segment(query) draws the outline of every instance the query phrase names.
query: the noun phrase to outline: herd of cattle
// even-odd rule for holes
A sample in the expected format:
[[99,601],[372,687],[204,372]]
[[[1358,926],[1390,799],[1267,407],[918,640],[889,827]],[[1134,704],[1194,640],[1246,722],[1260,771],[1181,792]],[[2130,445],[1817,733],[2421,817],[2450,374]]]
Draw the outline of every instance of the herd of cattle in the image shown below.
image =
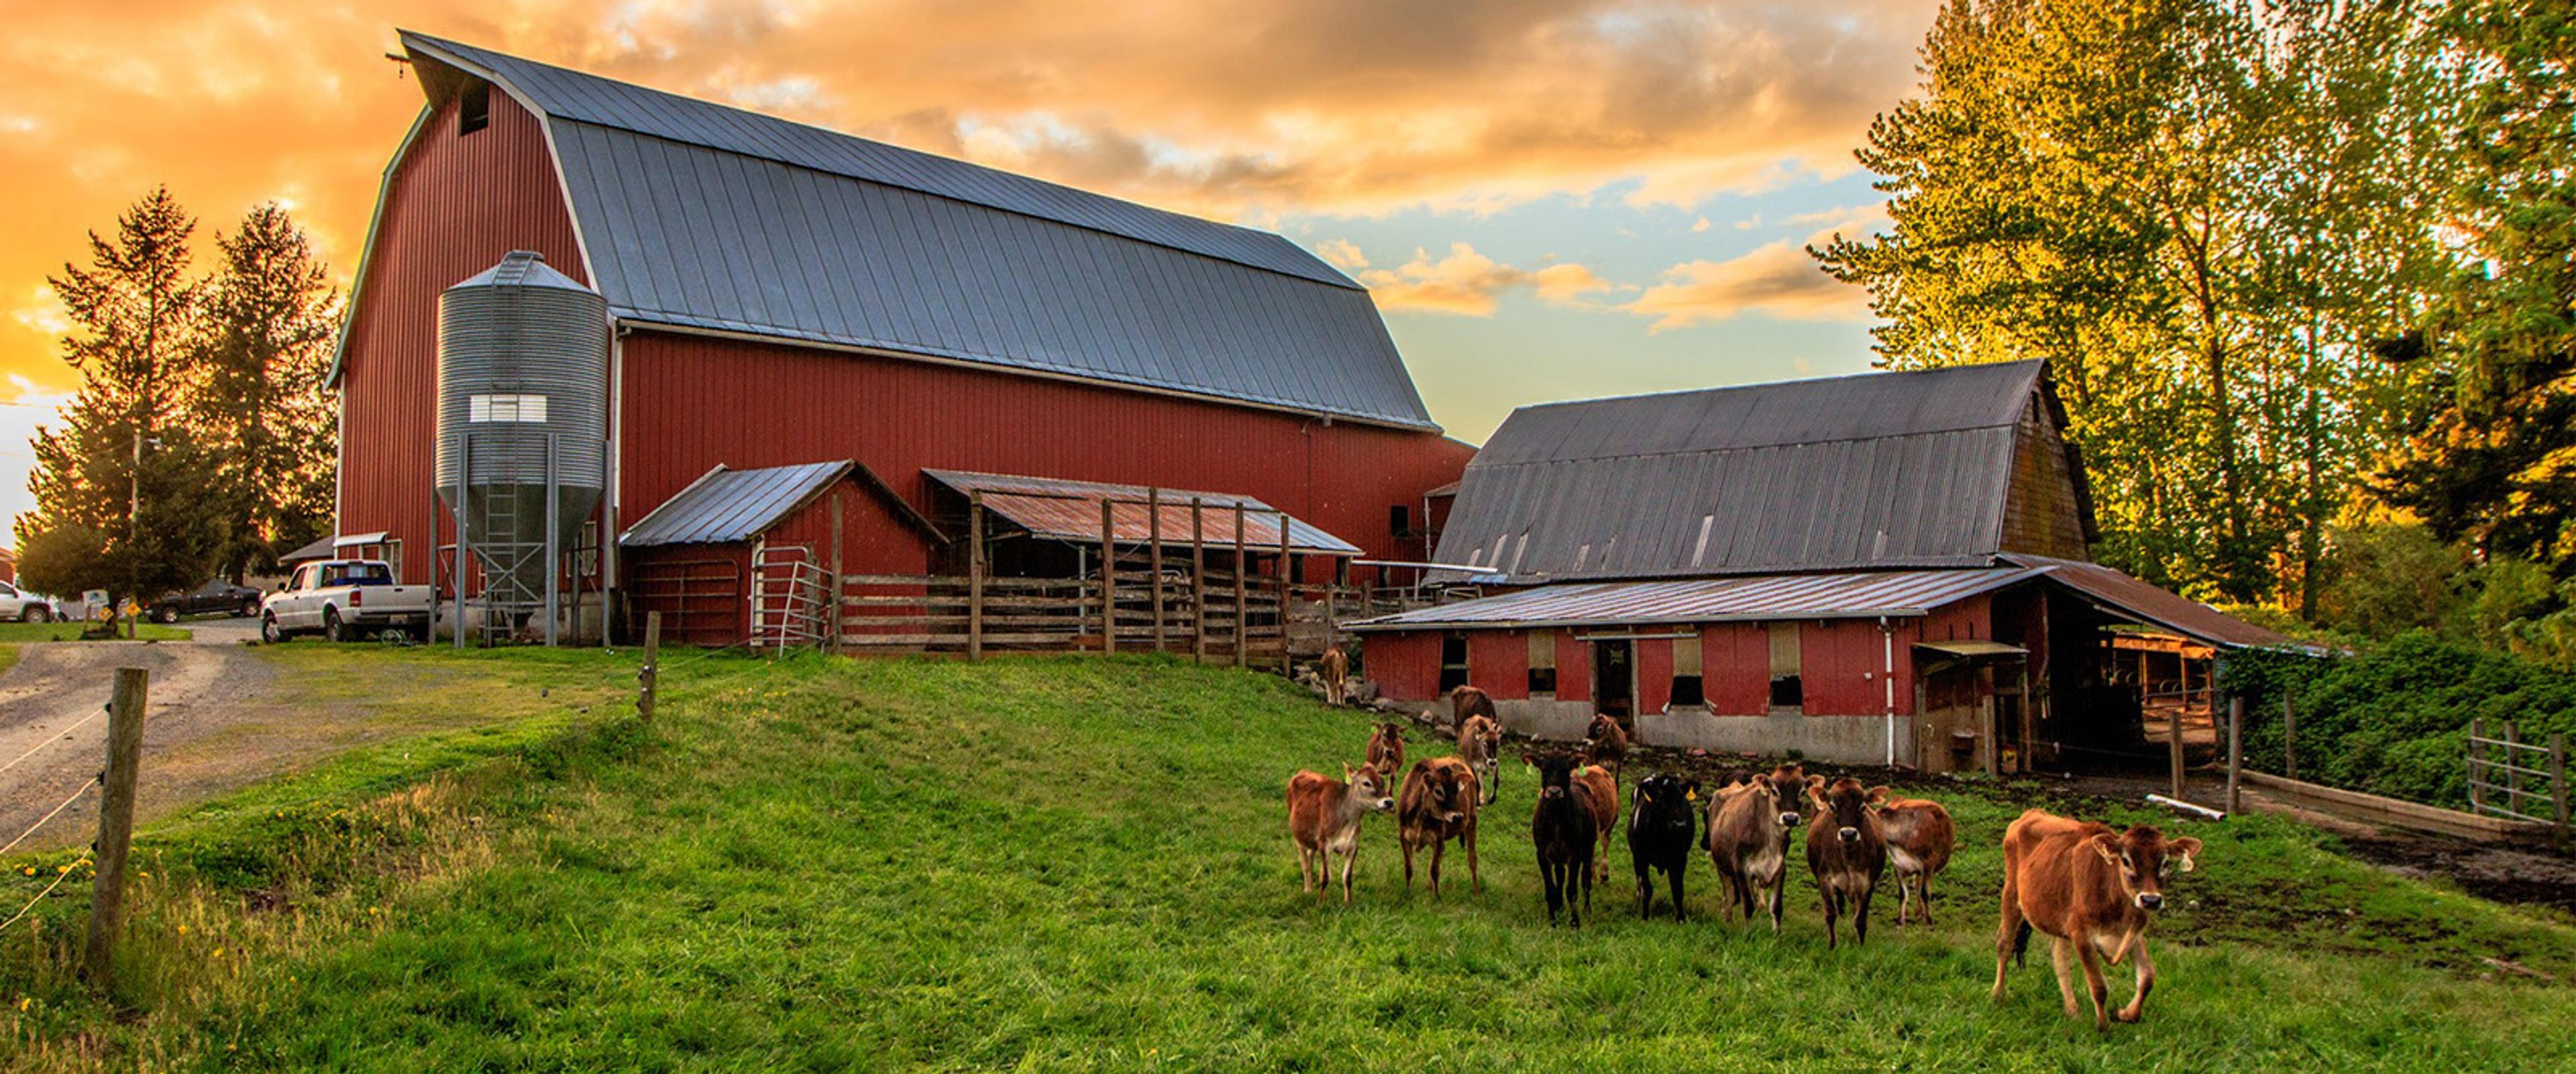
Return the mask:
[[[1829,946],[1839,945],[1839,922],[1847,916],[1856,943],[1866,941],[1871,901],[1891,866],[1899,892],[1899,925],[1930,919],[1929,883],[1947,865],[1957,835],[1948,812],[1937,802],[1892,797],[1888,789],[1809,773],[1794,762],[1763,772],[1733,773],[1705,791],[1698,779],[1659,773],[1638,780],[1628,814],[1627,836],[1640,917],[1653,916],[1656,872],[1668,883],[1674,921],[1685,918],[1684,881],[1691,857],[1703,852],[1727,888],[1725,905],[1748,922],[1767,912],[1775,934],[1780,928],[1793,832],[1804,825],[1806,859],[1819,894]],[[2140,826],[2121,831],[2032,809],[2011,824],[2003,837],[2004,872],[1993,996],[2003,996],[2008,965],[2020,965],[2033,929],[2052,937],[2054,963],[2066,1014],[2080,1018],[2070,964],[2081,962],[2098,1026],[2137,1020],[2156,975],[2142,938],[2151,913],[2162,906],[2162,878],[2175,866],[2190,872],[2202,843]],[[1417,854],[1428,851],[1428,889],[1437,898],[1445,849],[1454,840],[1465,853],[1473,887],[1482,890],[1477,858],[1478,813],[1499,800],[1500,727],[1489,698],[1471,685],[1451,694],[1456,755],[1420,759],[1407,770],[1401,725],[1377,723],[1358,767],[1345,763],[1341,780],[1300,770],[1287,784],[1289,820],[1306,889],[1324,900],[1338,857],[1343,902],[1349,903],[1361,822],[1372,813],[1393,812],[1409,891]],[[1523,752],[1521,760],[1538,774],[1531,830],[1551,924],[1561,916],[1579,928],[1596,881],[1606,883],[1628,741],[1617,721],[1597,716],[1576,752]],[[2134,958],[2137,991],[2128,1006],[2109,1012],[2103,966]]]

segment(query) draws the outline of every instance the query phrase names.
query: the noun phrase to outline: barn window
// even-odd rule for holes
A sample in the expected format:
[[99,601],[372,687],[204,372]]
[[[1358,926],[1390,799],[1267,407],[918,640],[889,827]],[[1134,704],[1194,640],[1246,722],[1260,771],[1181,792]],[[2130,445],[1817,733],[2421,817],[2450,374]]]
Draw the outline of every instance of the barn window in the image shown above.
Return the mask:
[[469,398],[469,421],[475,423],[543,423],[547,422],[548,396],[524,394],[492,394],[488,395],[474,395]]
[[1670,692],[1670,705],[1676,707],[1705,705],[1702,663],[1702,649],[1699,637],[1694,634],[1676,639],[1673,643],[1673,673]]
[[1441,645],[1441,669],[1438,689],[1442,695],[1469,682],[1467,637],[1462,633],[1451,632],[1443,635]]
[[1795,709],[1803,706],[1802,674],[1802,657],[1800,641],[1800,624],[1793,622],[1767,624],[1770,672],[1770,706],[1776,709]]
[[1554,631],[1532,631],[1527,634],[1528,652],[1527,691],[1533,698],[1553,698],[1557,690],[1556,639]]
[[461,93],[458,116],[458,133],[461,137],[483,129],[490,123],[490,84],[477,81],[469,86]]
[[1412,537],[1409,508],[1406,504],[1390,505],[1388,513],[1390,534],[1398,538]]

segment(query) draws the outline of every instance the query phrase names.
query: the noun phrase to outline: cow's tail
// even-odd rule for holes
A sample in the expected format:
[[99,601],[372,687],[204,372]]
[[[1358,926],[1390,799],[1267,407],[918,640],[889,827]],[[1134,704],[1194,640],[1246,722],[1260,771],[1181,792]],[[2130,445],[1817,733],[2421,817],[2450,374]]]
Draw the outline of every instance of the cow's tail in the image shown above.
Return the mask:
[[2012,946],[2013,961],[2017,968],[2025,964],[2024,959],[2032,932],[2032,925],[2026,919],[2018,922]]

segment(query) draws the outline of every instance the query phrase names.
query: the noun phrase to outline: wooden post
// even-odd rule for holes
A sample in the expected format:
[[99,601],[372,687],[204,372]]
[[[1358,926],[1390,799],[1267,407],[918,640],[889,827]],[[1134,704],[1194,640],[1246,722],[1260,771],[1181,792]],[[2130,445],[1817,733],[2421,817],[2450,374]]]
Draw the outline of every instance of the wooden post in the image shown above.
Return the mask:
[[1162,572],[1163,551],[1160,518],[1159,487],[1149,487],[1147,500],[1148,510],[1149,570],[1151,574],[1152,637],[1155,650],[1158,654],[1167,650],[1165,617],[1166,612],[1164,582]]
[[2503,751],[2507,797],[2506,810],[2510,813],[2520,814],[2520,799],[2523,795],[2520,776],[2520,753],[2517,721],[2507,719],[2505,723],[2504,740],[2507,748]]
[[92,986],[106,992],[113,986],[113,950],[121,935],[125,909],[123,893],[136,796],[139,759],[147,704],[148,671],[140,668],[118,668],[114,681],[95,855],[94,895],[85,946],[84,975]]
[[2480,762],[2483,758],[2483,719],[2473,718],[2469,734],[2467,766],[2470,798],[2473,812],[2483,813],[2484,795],[2481,783],[2486,774]]
[[1206,633],[1207,618],[1204,606],[1206,596],[1205,577],[1205,548],[1203,522],[1203,498],[1194,496],[1190,500],[1192,550],[1193,560],[1191,605],[1193,614],[1192,653],[1194,662],[1204,664],[1206,657]]
[[2549,742],[2550,764],[2552,776],[2552,795],[2555,821],[2561,841],[2567,837],[2569,826],[2569,791],[2566,780],[2565,745],[2563,733],[2552,733]]
[[2181,723],[2182,708],[2178,707],[2168,718],[2168,737],[2170,760],[2170,795],[2178,800],[2184,798],[2185,766],[2185,753]]
[[1294,567],[1290,539],[1289,516],[1283,511],[1276,514],[1275,518],[1279,531],[1277,575],[1278,580],[1275,617],[1280,645],[1279,673],[1284,677],[1292,676],[1292,658],[1290,642],[1290,607],[1292,595]]
[[843,581],[844,507],[838,484],[832,490],[829,509],[831,547],[828,559],[828,575],[825,598],[827,603],[826,625],[827,633],[826,651],[836,653],[840,651]]
[[2297,780],[2298,772],[2295,745],[2295,711],[2292,699],[2285,690],[2283,701],[2284,724],[2283,728],[2284,748],[2284,774],[2286,778]]
[[980,661],[983,654],[986,561],[985,542],[986,516],[982,493],[978,491],[970,494],[969,529],[969,586],[967,655],[970,662]]
[[1234,520],[1233,653],[1234,666],[1239,669],[1247,667],[1246,622],[1246,574],[1248,570],[1245,511],[1242,501],[1237,500],[1233,506]]
[[1102,501],[1100,558],[1101,568],[1102,655],[1114,654],[1116,647],[1116,600],[1113,502],[1105,494]]
[[2242,696],[2231,697],[2228,712],[2228,759],[2225,809],[2231,814],[2239,811],[2241,807],[2240,780],[2242,768],[2242,740],[2241,727],[2246,707]]
[[1989,777],[1997,777],[2001,774],[1999,750],[1996,740],[1998,725],[1993,696],[1981,699],[1981,730],[1983,751],[1985,755],[1984,770]]
[[658,654],[661,630],[661,611],[649,611],[646,617],[643,660],[639,673],[639,690],[637,708],[640,721],[649,725],[655,714],[658,689]]

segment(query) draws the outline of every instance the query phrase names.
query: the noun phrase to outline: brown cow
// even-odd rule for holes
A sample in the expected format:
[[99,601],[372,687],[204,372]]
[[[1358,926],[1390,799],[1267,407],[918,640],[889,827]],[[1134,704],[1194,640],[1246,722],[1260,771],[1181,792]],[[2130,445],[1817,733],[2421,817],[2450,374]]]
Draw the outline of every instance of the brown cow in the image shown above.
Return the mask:
[[1705,846],[1716,872],[1726,882],[1730,906],[1740,909],[1745,920],[1753,920],[1758,900],[1766,904],[1777,934],[1782,916],[1786,850],[1793,829],[1799,824],[1801,783],[1777,782],[1771,775],[1753,775],[1743,782],[1719,791],[1710,801]]
[[1458,839],[1467,855],[1473,888],[1482,892],[1477,850],[1478,777],[1466,762],[1452,756],[1418,760],[1404,779],[1398,800],[1397,815],[1408,892],[1412,886],[1414,854],[1425,845],[1431,849],[1427,884],[1434,898],[1440,897],[1440,867],[1448,840]]
[[1955,829],[1947,810],[1935,801],[1891,798],[1887,787],[1873,787],[1869,796],[1899,887],[1900,907],[1899,926],[1908,923],[1909,891],[1913,906],[1919,906],[1924,925],[1932,924],[1928,895],[1929,880],[1945,868],[1954,846]]
[[[2009,827],[2003,841],[2005,863],[1993,998],[2003,998],[2008,960],[2020,962],[2033,927],[2053,937],[2053,960],[2067,1016],[2081,1017],[2069,972],[2070,956],[2080,956],[2100,1031],[2112,1021],[2137,1022],[2156,975],[2142,937],[2152,913],[2163,905],[2162,878],[2176,858],[2184,872],[2191,871],[2203,844],[2193,837],[2168,839],[2154,827],[2137,826],[2118,833],[2105,824],[2075,821],[2034,809],[2026,812]],[[2136,995],[2127,1007],[2106,1013],[2108,989],[2101,966],[2106,955],[2112,966],[2134,953]]]
[[1318,674],[1324,688],[1327,704],[1338,707],[1345,703],[1348,683],[1348,656],[1339,645],[1327,646],[1319,661]]
[[1453,716],[1452,728],[1462,728],[1470,717],[1481,716],[1499,723],[1499,717],[1490,696],[1480,688],[1470,685],[1462,685],[1453,689],[1450,696]]
[[1846,777],[1828,781],[1822,776],[1810,776],[1805,787],[1816,816],[1807,833],[1806,856],[1818,888],[1830,948],[1838,945],[1837,920],[1847,912],[1851,917],[1857,943],[1865,943],[1869,909],[1886,864],[1886,848],[1868,804],[1869,792],[1856,780]]
[[1594,818],[1599,846],[1594,856],[1595,882],[1607,883],[1609,852],[1619,808],[1619,792],[1615,777],[1606,769],[1596,764],[1587,764],[1574,770],[1571,779],[1585,788]]
[[1591,764],[1605,764],[1611,769],[1614,779],[1623,766],[1629,743],[1629,737],[1625,729],[1613,718],[1607,715],[1595,715],[1587,729],[1588,755]]
[[1341,880],[1345,904],[1350,902],[1360,823],[1370,812],[1385,812],[1394,808],[1394,801],[1385,795],[1384,784],[1377,770],[1364,766],[1355,769],[1344,763],[1344,780],[1338,781],[1309,770],[1296,773],[1288,783],[1287,796],[1291,834],[1296,844],[1305,890],[1315,892],[1320,905],[1331,882],[1330,853],[1343,857]]
[[1374,723],[1371,736],[1365,748],[1364,762],[1379,772],[1383,781],[1392,781],[1403,766],[1405,751],[1401,725],[1393,722]]
[[1501,734],[1498,724],[1492,719],[1482,715],[1470,715],[1457,729],[1457,755],[1467,763],[1479,779],[1484,795],[1484,804],[1492,804],[1498,800],[1498,758]]

